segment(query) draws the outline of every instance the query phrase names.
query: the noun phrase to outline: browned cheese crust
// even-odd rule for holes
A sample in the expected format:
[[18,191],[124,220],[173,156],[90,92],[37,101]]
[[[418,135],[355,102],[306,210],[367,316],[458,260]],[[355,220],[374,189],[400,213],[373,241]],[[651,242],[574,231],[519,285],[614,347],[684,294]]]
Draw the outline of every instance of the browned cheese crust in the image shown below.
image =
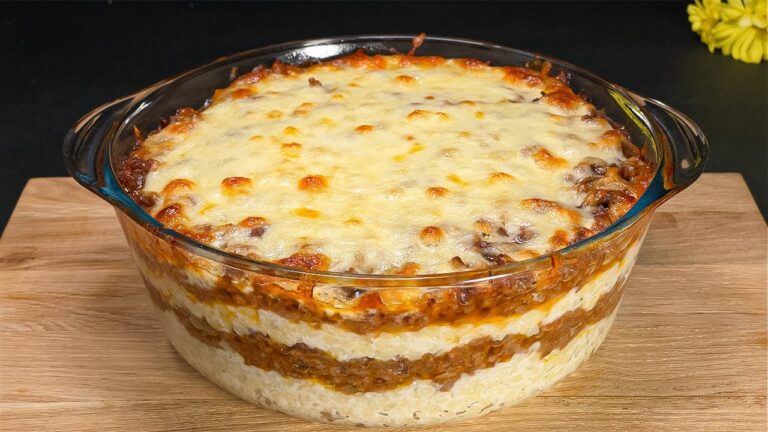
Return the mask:
[[[279,256],[269,256],[271,250],[258,249],[261,241],[265,244],[282,221],[265,215],[262,208],[241,219],[222,223],[199,223],[200,215],[192,215],[194,206],[200,206],[199,183],[195,178],[176,178],[154,192],[145,190],[149,173],[168,168],[157,158],[165,154],[174,139],[182,139],[202,123],[207,112],[217,106],[256,97],[262,87],[283,76],[305,82],[307,89],[315,90],[324,84],[312,76],[331,70],[361,69],[368,73],[417,67],[429,74],[449,66],[465,68],[467,74],[492,71],[503,76],[503,82],[510,87],[540,91],[540,96],[532,102],[563,110],[587,109],[578,121],[585,123],[611,124],[602,114],[569,88],[563,76],[551,77],[547,63],[540,71],[519,67],[492,67],[478,60],[404,55],[368,55],[360,50],[351,55],[324,63],[301,67],[275,62],[271,68],[258,68],[236,79],[228,88],[217,90],[210,103],[203,111],[181,108],[165,127],[144,139],[139,132],[136,148],[122,163],[117,173],[120,183],[127,193],[163,224],[200,242],[258,260],[315,271],[329,270],[356,273],[385,273],[406,275],[496,267],[549,253],[583,240],[603,230],[626,213],[644,192],[655,171],[621,128],[610,126],[593,147],[619,149],[620,160],[610,162],[597,158],[584,158],[563,181],[570,182],[571,192],[582,200],[576,207],[536,196],[515,202],[515,207],[534,216],[554,220],[563,225],[545,239],[527,223],[514,224],[503,218],[495,220],[482,218],[472,221],[467,233],[449,224],[432,223],[415,231],[414,245],[407,249],[420,248],[437,256],[445,256],[439,264],[393,260],[389,268],[375,268],[376,259],[367,258],[358,252],[355,257],[327,255],[320,240],[307,241]],[[313,173],[298,176],[293,186],[301,197],[322,197],[334,191],[335,178],[328,174]],[[241,200],[258,190],[257,179],[234,175],[222,179],[219,186],[222,199]],[[461,188],[466,188],[466,180],[457,175],[449,175],[444,183],[424,188],[421,197],[436,203],[454,199]],[[520,152],[520,157],[543,169],[559,169],[567,161],[546,147],[530,146]],[[520,306],[519,296],[512,304],[494,295],[476,293],[472,298],[485,300],[465,305],[458,301],[459,308],[472,310],[503,309],[505,314]],[[301,133],[296,128],[286,127],[282,131],[286,136],[280,147],[284,160],[291,162],[309,148],[293,136]],[[306,223],[327,224],[322,211],[301,206],[291,213],[299,227]],[[218,289],[215,294],[195,293],[203,299],[253,305],[254,300],[234,292],[229,300]],[[448,114],[426,109],[414,109],[406,121],[439,121]],[[513,174],[498,170],[488,175],[488,185],[521,181]],[[395,156],[395,164],[425,150],[412,136],[405,136],[404,141],[413,140],[409,151]],[[353,133],[362,136],[378,133],[381,128],[372,123],[355,126]],[[317,106],[307,101],[290,114],[297,118],[307,117]],[[345,227],[366,227],[369,222],[353,215],[343,221]],[[465,243],[457,242],[456,253],[449,253],[454,237],[462,233],[474,237]],[[407,89],[413,87],[414,76],[398,74],[397,83]],[[264,121],[280,120],[288,114],[269,111]],[[528,290],[532,282],[521,276],[518,281],[520,293]],[[379,300],[363,296],[363,303],[374,308]],[[550,115],[554,122],[566,121],[564,116]],[[538,241],[545,245],[538,250],[531,245]],[[477,110],[475,116],[481,120],[485,114]],[[457,104],[468,106],[477,102],[465,101]],[[351,263],[340,269],[338,262]],[[253,140],[267,139],[255,134]],[[344,97],[333,94],[331,100]],[[426,96],[428,103],[435,97]]]

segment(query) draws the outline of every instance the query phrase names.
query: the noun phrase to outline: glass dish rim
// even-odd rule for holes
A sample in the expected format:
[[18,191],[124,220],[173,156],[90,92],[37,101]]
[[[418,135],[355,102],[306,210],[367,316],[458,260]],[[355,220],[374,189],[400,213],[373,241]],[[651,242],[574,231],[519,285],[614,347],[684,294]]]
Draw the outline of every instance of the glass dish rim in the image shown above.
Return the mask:
[[119,118],[108,137],[102,144],[100,168],[104,177],[104,184],[97,193],[154,236],[159,237],[199,257],[243,270],[295,280],[305,280],[349,286],[425,287],[434,287],[482,282],[513,275],[552,260],[553,255],[565,256],[603,241],[635,224],[642,216],[652,211],[675,191],[665,187],[665,167],[668,156],[663,146],[664,140],[654,122],[654,117],[638,104],[633,93],[581,67],[551,56],[483,41],[443,36],[427,36],[424,43],[432,41],[506,51],[548,62],[619,94],[630,103],[632,114],[643,123],[660,155],[651,183],[632,208],[618,220],[597,234],[561,249],[525,260],[494,267],[453,272],[409,275],[366,274],[302,269],[249,258],[212,247],[164,226],[136,203],[119,185],[110,157],[115,138],[143,108],[138,105],[148,96],[160,88],[225,64],[255,56],[321,45],[350,43],[368,41],[411,41],[416,35],[395,35],[373,34],[308,39],[280,43],[230,54],[161,81],[97,108],[94,112],[111,105],[129,101],[123,112],[128,114]]

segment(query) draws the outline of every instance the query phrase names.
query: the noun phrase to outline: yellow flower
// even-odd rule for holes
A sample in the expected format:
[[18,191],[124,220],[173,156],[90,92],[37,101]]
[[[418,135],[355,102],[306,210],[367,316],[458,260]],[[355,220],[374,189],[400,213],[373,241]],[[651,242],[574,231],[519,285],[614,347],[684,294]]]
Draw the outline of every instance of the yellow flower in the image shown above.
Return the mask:
[[730,55],[734,58],[749,63],[759,63],[763,59],[768,59],[768,33],[766,29],[768,22],[766,7],[766,0],[729,0],[728,4],[724,5],[722,13],[724,20],[717,24],[713,30],[713,35],[716,41],[716,45],[721,48],[725,55]]
[[720,11],[722,4],[720,0],[696,0],[694,4],[688,5],[687,10],[691,24],[692,30],[701,35],[701,41],[707,45],[710,52],[714,52],[715,46],[715,40],[712,34],[712,30],[716,26],[720,19]]
[[724,54],[748,63],[760,63],[763,59],[768,60],[768,11],[766,7],[767,0],[729,0],[725,5],[718,0],[697,0],[696,3],[688,6],[689,20],[694,31],[700,34],[702,42],[706,43],[711,53],[716,48],[721,49]]

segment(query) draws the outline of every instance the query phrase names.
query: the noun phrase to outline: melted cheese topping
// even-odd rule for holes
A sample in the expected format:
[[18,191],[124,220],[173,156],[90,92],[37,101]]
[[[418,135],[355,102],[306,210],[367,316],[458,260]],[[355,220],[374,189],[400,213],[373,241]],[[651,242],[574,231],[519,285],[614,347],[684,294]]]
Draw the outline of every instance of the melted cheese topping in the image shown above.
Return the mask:
[[[581,206],[584,196],[573,185],[586,176],[580,163],[597,159],[606,166],[624,161],[619,138],[606,120],[589,116],[595,109],[553,78],[520,79],[520,69],[492,67],[463,60],[447,60],[428,65],[403,62],[403,56],[386,56],[373,66],[370,62],[340,62],[280,73],[249,75],[218,92],[212,104],[191,118],[179,119],[142,142],[141,157],[157,161],[147,175],[143,191],[158,194],[151,212],[164,223],[188,229],[213,246],[258,259],[311,268],[364,273],[435,273],[490,266],[543,254],[567,245],[579,228],[593,226],[593,208]],[[554,85],[558,92],[546,93]]]

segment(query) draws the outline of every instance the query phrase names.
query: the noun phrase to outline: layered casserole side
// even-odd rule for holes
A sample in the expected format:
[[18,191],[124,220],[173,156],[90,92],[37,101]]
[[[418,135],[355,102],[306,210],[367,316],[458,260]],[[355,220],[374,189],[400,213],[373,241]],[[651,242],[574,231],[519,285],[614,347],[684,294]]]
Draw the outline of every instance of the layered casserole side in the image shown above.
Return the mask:
[[512,67],[493,67],[476,60],[403,55],[371,56],[361,53],[303,68],[281,64],[247,73],[214,95],[204,110],[182,109],[165,127],[143,138],[120,169],[120,182],[136,201],[164,225],[216,248],[259,260],[304,269],[366,274],[419,275],[491,268],[547,254],[553,256],[502,278],[438,287],[350,287],[321,283],[310,276],[294,280],[254,273],[207,261],[155,236],[127,218],[121,218],[148,288],[174,346],[197,369],[224,388],[255,403],[306,418],[366,425],[424,424],[475,416],[518,402],[555,383],[586,359],[606,336],[647,226],[642,223],[609,237],[590,249],[563,257],[555,251],[600,232],[624,214],[645,190],[654,171],[626,135],[568,87],[564,76],[550,77],[547,65],[539,71]]

